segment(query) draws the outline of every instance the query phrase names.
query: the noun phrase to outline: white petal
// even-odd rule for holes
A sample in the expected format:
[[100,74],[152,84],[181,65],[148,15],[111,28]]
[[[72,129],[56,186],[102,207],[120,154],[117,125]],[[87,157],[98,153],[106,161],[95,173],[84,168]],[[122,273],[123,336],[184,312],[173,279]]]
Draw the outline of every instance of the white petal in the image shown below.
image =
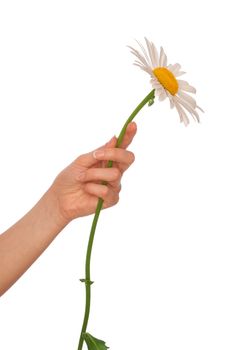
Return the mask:
[[194,118],[194,115],[199,123],[200,119],[199,121],[199,116],[198,114],[189,104],[182,100],[176,95],[174,98],[175,98],[175,102],[176,101],[181,105],[188,111],[190,112],[190,113]]
[[150,65],[142,55],[135,49],[130,46],[126,46],[131,49],[131,53],[137,57],[141,62],[142,63],[145,65],[150,66]]
[[157,86],[155,82],[151,80],[152,81],[150,81],[152,86],[156,91],[157,92],[159,88],[159,86]]
[[189,120],[187,116],[187,115],[184,110],[178,103],[179,102],[174,101],[175,105],[176,108],[179,114],[181,122],[183,121],[186,127],[189,123]]
[[181,89],[182,90],[194,93],[196,93],[196,89],[193,87],[189,85],[187,81],[177,79],[179,80],[177,80],[178,84],[178,85]]
[[184,90],[191,93],[196,93],[196,89],[192,86],[189,85],[182,87],[182,90]]
[[138,41],[136,39],[136,41],[139,45],[146,59],[150,66],[151,65],[152,65],[150,58],[149,58],[145,49],[142,44]]
[[179,63],[177,63],[172,66],[172,71],[174,74],[178,72],[180,70],[181,66]]
[[160,89],[161,88],[161,84],[155,79],[153,77],[150,81],[150,82],[155,89]]
[[180,87],[184,86],[189,85],[187,81],[178,79],[178,84]]
[[159,101],[162,101],[166,99],[167,97],[166,91],[165,90],[163,91],[159,94]]
[[173,97],[167,90],[167,94],[170,102],[170,107],[172,110],[174,106]]
[[151,68],[149,66],[145,66],[139,63],[137,62],[139,61],[135,61],[135,63],[133,63],[134,65],[139,67],[146,72],[152,76],[153,74]]
[[159,65],[162,67],[166,67],[167,65],[167,57],[163,49],[163,47],[161,47],[160,50],[160,54]]
[[151,47],[153,56],[155,63],[155,67],[158,67],[159,57],[158,52],[153,42],[151,42]]
[[170,108],[173,109],[174,108],[174,104],[172,99],[169,99],[170,103]]
[[175,107],[178,113],[180,118],[180,122],[183,122],[184,119],[182,115],[182,111],[179,105],[174,102]]
[[197,105],[196,108],[198,108],[200,111],[204,113],[204,110],[200,107]]
[[163,49],[161,46],[160,51],[159,64],[159,66],[162,66],[163,58]]
[[163,66],[166,67],[167,67],[167,57],[165,53],[165,56]]
[[176,77],[180,76],[182,75],[187,73],[183,71],[181,71],[179,70],[181,66],[178,64],[174,64],[176,65],[169,64],[167,67],[167,69],[171,71],[175,76]]
[[176,78],[177,77],[181,76],[187,73],[183,71],[178,71],[178,72],[174,74]]
[[194,113],[191,113],[192,117],[199,123],[200,123],[200,119],[198,114],[195,110]]
[[158,96],[164,92],[165,90],[161,84],[159,88],[157,88],[156,93],[157,97]]
[[167,69],[173,73],[174,69],[173,70],[173,65],[171,64],[170,63],[167,67]]
[[153,54],[153,53],[152,49],[151,44],[145,36],[145,39],[147,46],[149,54],[151,61],[153,67],[156,67],[156,58]]
[[190,106],[195,109],[196,107],[196,103],[195,98],[194,100],[191,96],[180,90],[179,89],[178,94],[181,98],[182,99],[187,102]]

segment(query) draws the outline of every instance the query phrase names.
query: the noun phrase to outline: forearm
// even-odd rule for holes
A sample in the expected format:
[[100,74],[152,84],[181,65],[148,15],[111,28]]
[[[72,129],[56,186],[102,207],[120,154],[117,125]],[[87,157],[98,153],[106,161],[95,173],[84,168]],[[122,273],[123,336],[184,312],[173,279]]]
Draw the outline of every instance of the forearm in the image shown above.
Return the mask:
[[17,280],[34,262],[67,224],[59,213],[57,202],[51,191],[49,189],[29,212],[0,236],[0,296],[12,286]]

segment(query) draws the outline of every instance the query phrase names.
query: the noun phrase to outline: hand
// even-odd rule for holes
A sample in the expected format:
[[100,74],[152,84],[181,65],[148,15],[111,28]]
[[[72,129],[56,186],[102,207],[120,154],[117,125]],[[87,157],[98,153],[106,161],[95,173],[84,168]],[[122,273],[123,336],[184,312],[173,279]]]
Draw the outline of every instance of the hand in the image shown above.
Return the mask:
[[[67,223],[76,218],[94,213],[96,209],[99,196],[104,200],[103,209],[113,206],[119,201],[119,193],[121,189],[121,179],[123,174],[129,167],[133,163],[135,158],[133,153],[126,150],[132,141],[136,133],[137,129],[137,125],[133,122],[128,125],[122,144],[119,148],[115,148],[117,140],[114,136],[108,143],[92,152],[81,155],[75,160],[58,175],[54,181],[50,189],[55,197],[58,204],[59,212]],[[113,160],[113,168],[106,167],[109,160]],[[95,155],[95,151],[104,151],[104,154],[100,156]],[[107,181],[107,185],[102,185],[101,181]]]

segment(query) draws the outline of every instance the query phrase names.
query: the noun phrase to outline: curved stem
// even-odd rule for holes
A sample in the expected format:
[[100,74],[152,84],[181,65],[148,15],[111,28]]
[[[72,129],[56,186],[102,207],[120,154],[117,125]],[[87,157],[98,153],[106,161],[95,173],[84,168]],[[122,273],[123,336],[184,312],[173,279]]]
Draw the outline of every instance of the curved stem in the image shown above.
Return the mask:
[[[98,220],[103,204],[103,199],[99,198],[94,218],[92,224],[87,250],[86,256],[85,275],[85,279],[80,280],[85,283],[86,293],[86,301],[84,318],[81,332],[79,341],[78,350],[82,350],[84,340],[83,335],[86,331],[89,317],[90,310],[91,292],[91,284],[93,283],[90,279],[90,267],[91,255],[94,237],[97,224]],[[153,89],[141,102],[135,109],[127,120],[122,129],[117,140],[116,148],[120,146],[121,144],[128,125],[145,105],[152,100],[153,101],[155,97],[155,90]],[[113,161],[110,160],[107,165],[108,168],[112,167]],[[103,181],[102,184],[107,184],[107,182]]]

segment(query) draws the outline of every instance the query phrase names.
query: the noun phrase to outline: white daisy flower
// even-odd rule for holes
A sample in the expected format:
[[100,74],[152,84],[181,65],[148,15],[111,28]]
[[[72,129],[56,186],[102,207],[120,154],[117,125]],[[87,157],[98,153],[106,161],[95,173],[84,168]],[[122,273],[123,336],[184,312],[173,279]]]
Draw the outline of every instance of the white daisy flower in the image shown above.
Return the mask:
[[175,107],[179,114],[181,123],[182,121],[186,126],[189,124],[189,120],[186,111],[189,112],[196,121],[200,122],[199,116],[196,110],[197,108],[203,111],[196,103],[196,101],[188,94],[185,92],[192,93],[196,93],[196,89],[190,85],[189,85],[187,81],[178,79],[177,78],[186,73],[181,70],[181,66],[177,63],[173,65],[171,64],[167,65],[167,57],[162,47],[160,49],[160,55],[158,52],[153,42],[149,42],[146,37],[147,52],[143,45],[136,40],[142,51],[142,53],[128,45],[132,52],[138,59],[133,63],[147,73],[151,76],[150,82],[161,102],[167,98],[169,99],[171,108]]

